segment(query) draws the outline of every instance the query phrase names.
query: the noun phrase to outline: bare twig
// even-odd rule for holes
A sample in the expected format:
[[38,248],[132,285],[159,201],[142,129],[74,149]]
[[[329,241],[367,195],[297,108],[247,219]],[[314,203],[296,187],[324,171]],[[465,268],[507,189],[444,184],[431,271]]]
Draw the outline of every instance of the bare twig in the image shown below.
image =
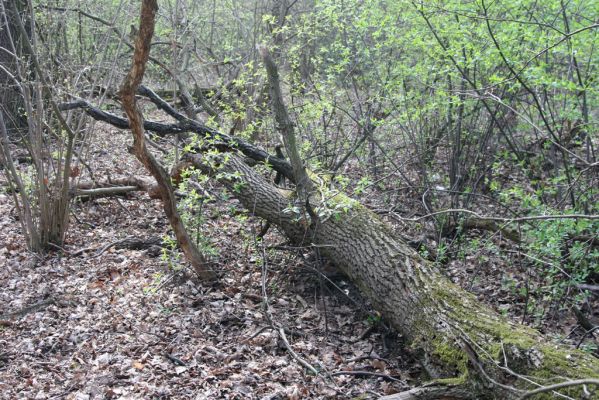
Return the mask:
[[582,337],[580,339],[576,346],[576,348],[579,348],[587,336],[591,335],[592,334],[596,331],[599,330],[599,325],[598,325],[596,326],[595,326],[590,329],[586,330]]
[[131,238],[133,236],[131,236],[126,237],[126,238],[115,241],[112,242],[105,245],[96,252],[96,254],[94,254],[93,258],[99,257],[100,256],[109,249],[117,244],[127,240]]
[[307,369],[314,375],[318,375],[318,371],[295,352],[290,345],[287,339],[284,329],[282,327],[278,329],[279,335],[285,346],[288,351],[291,355],[296,360]]
[[417,222],[437,215],[451,213],[463,213],[472,215],[482,220],[489,220],[509,223],[513,223],[537,220],[567,219],[582,219],[597,220],[599,219],[599,215],[572,214],[554,215],[541,215],[524,217],[508,218],[492,216],[483,216],[473,211],[466,209],[446,209],[431,213],[430,213],[420,217],[412,218],[397,217],[403,221],[412,222]]
[[382,378],[385,380],[393,381],[396,382],[400,382],[401,380],[386,374],[366,371],[337,371],[339,372],[334,372],[329,375],[333,376],[350,375],[361,377],[377,377]]
[[[270,325],[270,328],[278,332],[280,338],[290,355],[298,362],[313,374],[318,376],[318,371],[294,351],[287,339],[284,328],[279,326],[277,327],[271,315],[268,301],[267,282],[267,277],[268,269],[267,258],[264,244],[260,242],[262,257],[262,269],[261,286],[264,303],[264,313]],[[261,330],[252,336],[253,338],[263,331]]]
[[575,380],[567,381],[543,387],[533,390],[527,392],[518,398],[518,400],[523,400],[529,398],[538,394],[561,389],[563,388],[582,385],[592,385],[599,386],[599,379],[581,379]]

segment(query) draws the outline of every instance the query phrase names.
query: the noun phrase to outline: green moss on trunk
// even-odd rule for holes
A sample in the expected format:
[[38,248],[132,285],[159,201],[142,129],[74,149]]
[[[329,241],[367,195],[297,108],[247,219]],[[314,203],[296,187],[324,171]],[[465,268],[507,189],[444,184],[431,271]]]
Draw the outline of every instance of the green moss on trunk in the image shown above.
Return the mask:
[[[362,205],[341,192],[329,197],[326,207],[334,210],[339,203],[350,206],[312,226],[300,225],[284,211],[290,201],[279,190],[238,159],[232,157],[224,168],[231,172],[239,172],[239,179],[248,183],[233,193],[246,207],[257,215],[280,227],[291,240],[300,243],[307,238],[314,244],[321,246],[321,253],[337,264],[381,313],[414,347],[422,350],[423,365],[427,366],[437,384],[462,387],[462,392],[475,399],[511,399],[519,397],[522,392],[510,391],[507,387],[528,390],[567,379],[599,378],[599,361],[591,355],[563,345],[554,344],[531,328],[510,322],[481,303],[471,294],[453,284],[398,236],[391,227]],[[578,399],[581,388],[571,387],[559,391]]]

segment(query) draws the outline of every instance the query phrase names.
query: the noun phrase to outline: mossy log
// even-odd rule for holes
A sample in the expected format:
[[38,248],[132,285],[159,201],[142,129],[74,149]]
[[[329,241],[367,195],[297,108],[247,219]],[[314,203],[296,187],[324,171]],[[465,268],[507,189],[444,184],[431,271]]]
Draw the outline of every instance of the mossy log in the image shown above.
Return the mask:
[[[517,399],[531,390],[566,380],[599,377],[599,360],[587,353],[554,343],[529,327],[511,322],[482,304],[471,294],[452,283],[397,235],[390,226],[365,207],[341,194],[328,199],[328,207],[337,202],[346,210],[325,217],[310,226],[304,219],[290,213],[293,193],[276,187],[236,156],[224,155],[221,160],[217,176],[249,211],[277,226],[292,241],[319,247],[321,253],[338,266],[359,288],[363,294],[394,328],[401,333],[412,348],[421,354],[422,363],[430,376],[431,384],[411,393],[409,398]],[[211,172],[209,165],[215,166],[214,160],[209,163],[199,154],[187,156],[187,162],[206,172]],[[575,386],[559,390],[561,398],[582,398],[585,388]],[[533,398],[553,398],[557,392],[547,392]]]
[[[307,219],[288,212],[295,203],[292,192],[278,189],[236,156],[224,155],[216,175],[251,212],[277,226],[294,242],[316,246],[350,278],[362,292],[413,348],[421,352],[422,363],[431,376],[431,384],[413,390],[398,399],[453,398],[482,399],[518,399],[541,387],[572,379],[599,378],[599,361],[590,354],[552,343],[533,329],[510,322],[476,300],[474,296],[453,284],[438,271],[431,262],[424,259],[385,223],[365,207],[343,195],[323,196],[328,204],[324,206],[311,198],[311,206],[318,209],[329,208],[338,211],[314,224],[307,223]],[[180,122],[168,125],[144,120],[144,128],[165,134],[191,131],[212,138],[217,138],[256,161],[268,162],[277,172],[292,180],[291,165],[237,138],[221,134],[193,121],[187,120],[149,90],[145,95]],[[84,102],[62,104],[61,109],[82,108],[95,119],[106,121],[121,129],[131,126],[126,119],[104,112]],[[187,162],[209,173],[217,160],[207,161],[197,154],[187,156]],[[559,398],[585,398],[585,390],[580,386],[569,386],[559,390]],[[553,398],[556,391],[525,398]],[[324,186],[318,177],[314,177],[316,187]]]

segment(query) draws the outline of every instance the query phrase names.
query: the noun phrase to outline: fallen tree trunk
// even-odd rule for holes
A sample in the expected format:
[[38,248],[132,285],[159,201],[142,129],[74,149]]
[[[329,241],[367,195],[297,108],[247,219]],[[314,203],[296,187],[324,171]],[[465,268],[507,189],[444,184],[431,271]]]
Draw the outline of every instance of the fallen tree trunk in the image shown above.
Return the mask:
[[[321,253],[330,259],[356,284],[377,310],[405,337],[412,347],[421,351],[421,361],[433,380],[432,385],[410,393],[411,398],[517,399],[538,388],[569,379],[599,378],[599,360],[589,354],[561,345],[553,344],[533,329],[510,322],[476,300],[474,296],[453,284],[398,236],[389,226],[361,204],[339,193],[324,193],[327,189],[321,183],[319,191],[326,203],[310,200],[320,217],[317,224],[310,226],[292,212],[293,192],[275,187],[236,156],[224,156],[217,175],[248,210],[276,225],[294,242],[318,247]],[[206,162],[200,154],[186,156],[186,162],[208,173],[215,162]],[[558,393],[575,398],[582,398],[581,386],[569,386],[540,394],[546,396]],[[318,179],[313,181],[318,188]]]
[[[414,347],[422,350],[422,363],[436,381],[423,392],[409,394],[414,398],[431,398],[506,399],[531,397],[534,390],[549,383],[555,377],[580,378],[599,378],[599,361],[587,353],[544,343],[543,337],[532,329],[511,323],[482,305],[470,294],[450,282],[397,235],[391,228],[365,207],[343,195],[330,193],[325,183],[312,182],[320,195],[320,203],[307,200],[319,217],[307,225],[305,215],[295,215],[290,205],[292,193],[276,188],[236,157],[223,158],[219,166],[212,160],[206,164],[200,155],[189,155],[190,163],[209,173],[218,168],[218,176],[248,209],[280,227],[290,239],[298,243],[311,243],[320,248],[321,253],[337,264],[383,315]],[[144,146],[143,117],[136,108],[135,93],[141,81],[147,61],[157,7],[156,0],[143,0],[140,20],[140,36],[136,41],[133,65],[124,81],[121,94],[134,136],[135,154],[157,180],[167,214],[176,232],[179,225],[173,192],[164,171]],[[579,397],[583,393],[579,386],[555,386],[555,391]],[[188,238],[176,236],[186,255]],[[199,271],[210,277],[210,271]],[[188,122],[181,118],[176,118],[181,123]]]
[[[392,325],[408,339],[412,347],[421,350],[423,364],[434,380],[434,384],[407,393],[404,399],[428,398],[515,399],[540,386],[549,385],[557,380],[599,377],[599,362],[591,355],[563,346],[552,345],[537,332],[524,326],[511,323],[482,305],[470,294],[452,284],[373,213],[341,194],[331,197],[327,203],[316,207],[326,217],[312,229],[303,217],[289,212],[293,203],[292,193],[275,187],[237,158],[233,157],[223,165],[220,176],[239,199],[250,211],[276,225],[291,239],[298,243],[309,243],[320,247],[320,251],[346,273]],[[169,125],[143,121],[146,129],[172,133],[191,131],[212,138],[219,137],[227,149],[236,148],[245,155],[259,161],[266,162],[283,175],[293,180],[291,168],[287,162],[237,138],[219,134],[198,123],[177,119],[178,123]],[[129,127],[129,120],[102,112],[88,104],[72,103],[63,108],[82,107],[93,117],[123,128]],[[581,387],[569,386],[558,391],[580,399]],[[200,155],[187,156],[191,163],[209,173]],[[163,109],[170,107],[150,91],[143,93]],[[178,113],[171,108],[167,112],[176,117]],[[551,396],[556,390],[541,395]]]
[[[273,186],[234,155],[221,166],[219,177],[248,210],[277,226],[294,242],[313,244],[345,273],[394,327],[403,334],[413,348],[421,351],[423,364],[433,379],[433,384],[413,390],[398,399],[464,398],[469,399],[517,399],[542,386],[570,379],[599,378],[599,361],[591,355],[563,346],[554,345],[537,332],[522,325],[514,324],[501,317],[477,301],[474,296],[451,283],[373,213],[342,194],[321,193],[321,198],[328,198],[327,204],[309,201],[324,218],[312,227],[305,217],[290,213],[294,202],[293,193]],[[217,146],[229,150],[238,150],[246,156],[269,165],[291,181],[294,177],[289,163],[237,138],[221,134],[197,122],[188,120],[148,89],[141,93],[179,121],[173,125],[144,121],[144,128],[165,134],[193,132],[205,137],[219,139]],[[94,118],[106,121],[120,128],[129,128],[128,120],[102,111],[84,102],[62,104],[63,109],[82,108]],[[581,386],[567,386],[535,396],[553,397],[552,393],[560,393],[561,398],[582,398]],[[208,173],[212,173],[200,155],[188,155],[188,162]]]
[[[515,399],[531,395],[531,391],[562,380],[599,377],[599,361],[591,355],[563,346],[552,345],[537,332],[525,326],[511,323],[485,307],[470,294],[450,282],[435,269],[432,263],[424,259],[371,211],[342,194],[325,193],[327,185],[314,178],[321,200],[309,199],[318,215],[318,220],[309,222],[309,216],[294,214],[292,192],[280,189],[270,184],[234,155],[221,165],[218,176],[250,211],[276,225],[293,241],[318,246],[321,252],[338,266],[397,330],[401,332],[414,349],[420,349],[423,364],[433,379],[433,384],[413,390],[399,398],[407,399],[424,398]],[[237,138],[221,134],[180,114],[152,91],[142,87],[138,91],[178,121],[174,125],[143,121],[144,128],[164,134],[193,132],[218,141],[217,146],[239,151],[255,160],[267,163],[284,176],[293,180],[293,172],[289,163]],[[92,117],[125,129],[131,127],[128,120],[102,111],[82,101],[60,105],[62,110],[82,108]],[[580,398],[584,391],[578,386],[564,386],[539,395],[548,397],[557,392],[563,398]],[[200,155],[189,155],[188,162],[207,172],[214,162],[205,163]]]

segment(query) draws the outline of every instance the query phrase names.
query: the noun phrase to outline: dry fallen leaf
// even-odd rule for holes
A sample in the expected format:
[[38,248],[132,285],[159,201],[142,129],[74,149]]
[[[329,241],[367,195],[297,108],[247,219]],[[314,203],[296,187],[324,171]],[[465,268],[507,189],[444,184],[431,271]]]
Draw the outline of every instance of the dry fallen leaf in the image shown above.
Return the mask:
[[371,364],[373,368],[374,368],[380,371],[384,371],[386,367],[386,363],[384,361],[376,359],[374,359]]
[[136,361],[134,362],[133,363],[133,368],[137,369],[138,370],[142,370],[144,368],[144,364],[140,362]]

